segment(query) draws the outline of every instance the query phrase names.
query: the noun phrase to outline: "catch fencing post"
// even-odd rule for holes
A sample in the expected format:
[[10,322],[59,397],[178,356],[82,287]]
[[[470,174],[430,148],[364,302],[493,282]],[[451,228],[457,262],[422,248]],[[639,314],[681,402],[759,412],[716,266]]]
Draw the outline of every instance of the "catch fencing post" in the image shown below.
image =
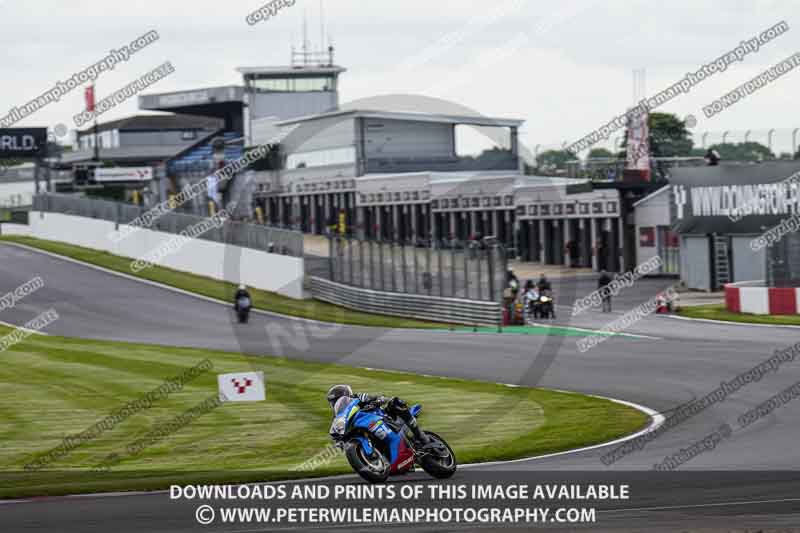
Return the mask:
[[358,240],[359,246],[359,267],[360,285],[362,288],[365,286],[364,283],[365,278],[364,273],[365,268],[364,259],[364,253],[363,251],[364,241]]
[[383,242],[379,240],[378,245],[379,256],[380,276],[380,286],[382,291],[386,290],[385,289],[384,265],[383,248]]
[[456,289],[457,285],[456,276],[456,267],[455,269],[456,257],[455,242],[453,242],[453,246],[451,249],[451,260],[450,265],[451,269],[451,296],[456,298]]
[[333,237],[329,235],[329,276],[331,281],[335,281],[334,276],[334,263],[333,265],[334,257],[334,252]]
[[427,283],[427,294],[430,296],[432,293],[432,289],[431,256],[431,251],[430,247],[426,247],[426,270],[428,282]]
[[393,292],[398,292],[397,285],[397,270],[395,258],[396,251],[396,247],[393,241],[390,245],[390,261],[392,289]]
[[481,256],[482,254],[482,250],[476,248],[477,256],[476,264],[477,272],[477,282],[478,300],[482,300],[482,271],[481,264],[483,260]]
[[494,246],[489,246],[487,249],[487,254],[488,262],[487,267],[488,271],[489,291],[489,300],[493,301],[497,301],[497,296],[495,292],[495,282],[494,255]]
[[419,272],[418,273],[419,267],[417,249],[415,245],[412,240],[412,251],[414,260],[413,263],[413,269],[414,289],[414,293],[418,294],[420,293],[418,280]]
[[371,239],[369,242],[369,284],[371,289],[375,288],[374,263],[373,241]]
[[353,258],[353,240],[349,239],[347,242],[348,247],[349,263],[349,273],[350,285],[354,285]]
[[465,298],[469,300],[469,256],[467,248],[467,245],[465,245],[464,252],[464,280]]
[[400,246],[401,254],[401,263],[402,272],[403,288],[402,292],[408,293],[407,274],[406,270],[407,266],[405,250],[405,246],[401,244]]
[[441,247],[437,248],[438,266],[439,290],[439,296],[444,298],[444,279],[443,272],[444,268],[443,261],[443,255]]

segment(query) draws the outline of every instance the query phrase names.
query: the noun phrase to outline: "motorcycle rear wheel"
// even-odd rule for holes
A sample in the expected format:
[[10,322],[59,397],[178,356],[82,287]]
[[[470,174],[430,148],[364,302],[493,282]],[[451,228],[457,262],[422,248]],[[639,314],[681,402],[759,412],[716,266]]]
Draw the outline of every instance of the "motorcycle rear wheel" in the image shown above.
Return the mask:
[[382,453],[374,449],[372,456],[367,455],[361,444],[358,440],[352,440],[347,443],[345,451],[346,458],[353,469],[357,474],[365,480],[371,483],[380,483],[385,482],[389,475],[391,466]]
[[449,454],[445,457],[441,457],[431,454],[427,454],[420,457],[419,463],[423,470],[431,476],[440,479],[450,478],[456,472],[457,466],[457,461],[454,452],[443,438],[433,432],[425,431],[427,435],[433,442],[437,442],[443,445]]

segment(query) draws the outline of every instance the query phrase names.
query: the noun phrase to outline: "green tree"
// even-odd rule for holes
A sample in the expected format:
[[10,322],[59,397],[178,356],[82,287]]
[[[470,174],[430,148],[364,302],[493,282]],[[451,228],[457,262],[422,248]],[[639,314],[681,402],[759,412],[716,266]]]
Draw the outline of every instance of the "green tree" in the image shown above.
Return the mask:
[[537,156],[536,160],[538,167],[549,167],[558,169],[562,169],[566,168],[566,162],[577,159],[577,155],[572,152],[567,150],[548,150]]
[[588,158],[615,158],[615,155],[611,151],[604,148],[594,148],[589,151]]
[[775,155],[766,145],[750,141],[752,142],[734,143],[722,143],[713,145],[709,148],[717,150],[722,160],[739,161],[757,161],[771,159],[775,159]]
[[[684,121],[679,119],[675,114],[654,112],[650,114],[648,119],[650,151],[651,157],[685,157],[691,155],[694,143]],[[622,144],[623,148],[627,148],[627,130]],[[626,153],[624,149],[621,153],[624,158]]]
[[669,113],[653,113],[649,115],[650,141],[650,146],[651,154],[655,157],[684,157],[690,155],[693,145],[690,132],[687,129],[684,121],[680,120],[676,115]]

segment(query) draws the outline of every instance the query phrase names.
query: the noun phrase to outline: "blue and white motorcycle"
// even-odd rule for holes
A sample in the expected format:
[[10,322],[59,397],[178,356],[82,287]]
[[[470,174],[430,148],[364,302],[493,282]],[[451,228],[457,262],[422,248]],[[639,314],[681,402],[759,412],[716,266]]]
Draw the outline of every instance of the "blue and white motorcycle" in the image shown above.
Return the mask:
[[[389,476],[410,473],[418,465],[431,476],[442,479],[451,477],[457,469],[457,461],[453,451],[442,437],[430,431],[424,431],[430,442],[426,445],[416,442],[406,423],[390,416],[378,404],[364,404],[357,398],[341,397],[334,407],[335,416],[330,429],[330,435],[338,447],[343,449],[350,465],[362,478],[371,483],[384,482]],[[421,410],[421,405],[416,404],[410,407],[410,413],[416,418]]]

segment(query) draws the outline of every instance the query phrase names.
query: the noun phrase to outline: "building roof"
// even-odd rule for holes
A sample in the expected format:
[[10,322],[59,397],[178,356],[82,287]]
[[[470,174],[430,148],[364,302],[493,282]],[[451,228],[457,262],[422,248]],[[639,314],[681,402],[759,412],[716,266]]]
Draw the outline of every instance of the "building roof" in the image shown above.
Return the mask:
[[301,65],[299,66],[268,66],[246,67],[237,67],[237,72],[246,75],[260,74],[277,77],[284,76],[312,75],[323,74],[339,74],[347,71],[345,68],[335,65]]
[[[191,141],[185,144],[177,145],[133,146],[118,148],[100,148],[100,158],[103,160],[126,161],[146,161],[153,160],[157,161],[170,159],[193,145],[197,141]],[[92,160],[94,156],[94,150],[85,150],[64,153],[58,164],[72,164]]]
[[634,208],[642,204],[647,202],[653,198],[660,195],[665,192],[670,190],[670,187],[667,185],[665,185],[641,199],[635,202],[633,205]]
[[[168,115],[136,115],[104,123],[98,124],[98,131],[125,130],[168,130],[173,129],[177,130],[198,129],[221,129],[225,123],[220,119],[202,116],[178,114],[170,114]],[[93,126],[78,131],[79,135],[91,134],[94,130]]]
[[548,187],[552,188],[552,187],[582,184],[589,183],[589,179],[571,178],[556,176],[547,176],[525,175],[523,180],[517,185],[517,188]]
[[520,127],[525,120],[486,117],[478,115],[449,115],[402,111],[391,111],[356,109],[349,110],[340,110],[294,118],[276,123],[280,126],[297,124],[335,117],[372,118],[387,120],[395,120],[413,122],[423,122],[457,124],[496,127]]

